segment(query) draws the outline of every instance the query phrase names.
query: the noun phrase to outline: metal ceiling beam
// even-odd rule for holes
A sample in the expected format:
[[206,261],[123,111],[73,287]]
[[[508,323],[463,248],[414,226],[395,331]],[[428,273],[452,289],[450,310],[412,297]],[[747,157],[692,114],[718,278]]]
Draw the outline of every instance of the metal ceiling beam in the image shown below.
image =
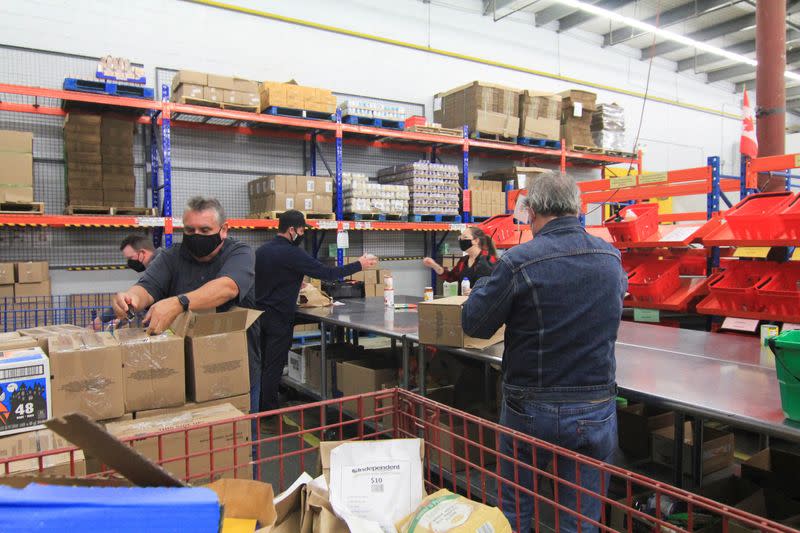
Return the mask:
[[[578,11],[573,8],[560,4],[555,4],[535,13],[535,25],[538,27],[543,26],[567,16]],[[587,3],[595,3],[595,0],[593,0]]]
[[[708,65],[725,60],[716,54],[704,53],[678,61],[677,71],[680,72],[693,69],[698,70]],[[755,53],[755,40],[753,39],[725,47],[728,51],[744,55]],[[786,43],[800,41],[800,31],[789,29],[786,35]]]
[[[559,20],[559,32],[568,30],[596,18],[596,15],[579,10]],[[619,9],[629,4],[633,3],[634,0],[601,0],[593,4],[604,9],[613,10]]]
[[[755,14],[747,14],[716,25],[707,27],[685,36],[691,39],[702,42],[711,40],[738,31],[755,26],[756,19]],[[646,47],[641,49],[641,58],[645,59],[670,53],[687,47],[686,45],[672,41],[666,41],[651,47]]]
[[796,87],[792,87],[786,88],[785,92],[787,100],[800,98],[800,86],[794,86]]
[[[785,91],[786,97],[787,100],[800,98],[800,85],[791,87],[787,87]],[[735,89],[736,93],[741,93],[745,85],[752,91],[755,87],[754,79],[746,80],[742,82],[737,83]]]
[[[700,16],[722,7],[734,4],[742,0],[695,0],[661,13],[658,17],[654,16],[648,18],[643,21],[649,24],[663,28],[678,23]],[[613,46],[644,34],[646,32],[629,27],[625,27],[613,31],[604,35],[604,46]]]
[[[706,73],[707,75],[707,82],[712,83],[738,77],[750,74],[754,75],[756,71],[754,67],[744,64],[739,64]],[[786,66],[797,63],[800,62],[800,48],[796,48],[787,52],[786,57]]]
[[[755,12],[735,18],[716,25],[707,27],[685,36],[691,39],[702,42],[707,41],[748,28],[755,26]],[[649,59],[652,57],[667,54],[686,47],[685,45],[670,41],[666,41],[651,47],[646,47],[641,49],[641,55],[642,59]],[[787,4],[786,8],[787,16],[800,11],[800,0],[787,0]]]

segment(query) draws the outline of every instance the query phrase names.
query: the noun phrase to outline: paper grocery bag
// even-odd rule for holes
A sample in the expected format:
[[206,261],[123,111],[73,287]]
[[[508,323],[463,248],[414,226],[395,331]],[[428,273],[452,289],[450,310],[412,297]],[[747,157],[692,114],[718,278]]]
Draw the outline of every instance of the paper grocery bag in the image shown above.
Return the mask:
[[333,301],[329,296],[312,285],[309,284],[303,287],[302,286],[298,299],[298,307],[304,308],[325,307],[332,305]]

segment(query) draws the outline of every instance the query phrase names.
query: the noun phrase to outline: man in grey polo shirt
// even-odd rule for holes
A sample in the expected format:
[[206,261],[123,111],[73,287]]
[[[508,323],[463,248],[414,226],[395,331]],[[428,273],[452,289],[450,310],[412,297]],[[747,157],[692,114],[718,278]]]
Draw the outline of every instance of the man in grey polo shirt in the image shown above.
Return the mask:
[[[148,266],[140,280],[128,290],[116,294],[113,300],[114,311],[119,318],[125,318],[129,310],[138,311],[149,308],[144,320],[150,334],[159,334],[168,328],[179,314],[185,311],[225,311],[236,305],[254,309],[254,252],[248,245],[228,237],[228,229],[223,208],[217,199],[197,196],[189,200],[183,215],[183,242],[159,254]],[[253,363],[260,360],[257,320],[248,330],[248,345],[250,368],[261,368]],[[251,406],[258,410],[258,398],[251,398]],[[251,375],[251,384],[255,382]]]

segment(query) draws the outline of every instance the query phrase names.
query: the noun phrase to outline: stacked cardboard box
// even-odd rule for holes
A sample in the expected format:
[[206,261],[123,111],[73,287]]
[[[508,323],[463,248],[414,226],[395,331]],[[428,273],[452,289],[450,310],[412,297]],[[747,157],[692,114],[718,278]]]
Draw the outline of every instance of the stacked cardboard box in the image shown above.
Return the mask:
[[503,185],[501,181],[471,180],[469,184],[469,189],[471,192],[471,212],[472,216],[483,217],[488,217],[505,213],[505,194],[502,189]]
[[256,216],[262,213],[271,212],[281,212],[294,209],[309,213],[331,213],[333,202],[333,178],[324,177],[287,175],[268,175],[248,182],[248,192],[251,216]]
[[[68,452],[43,456],[41,466],[38,458],[12,461],[8,465],[8,470],[3,473],[14,475],[30,475],[60,477],[81,477],[86,475],[86,468],[83,450],[78,450],[73,453]],[[72,444],[62,437],[47,429],[42,429],[0,438],[0,460],[6,460],[16,457],[29,455],[72,447]],[[70,465],[71,461],[74,466],[74,472]]]
[[15,274],[14,297],[19,298],[44,297],[50,296],[51,290],[49,271],[49,266],[47,262],[19,262],[14,265]]
[[[378,270],[373,270],[361,271],[348,278],[357,281],[364,282],[365,298],[376,297],[383,297],[385,284],[385,277],[392,277],[392,271],[385,269]],[[358,260],[355,258],[350,258],[347,262],[352,262]]]
[[98,115],[71,113],[66,116],[64,127],[64,145],[66,168],[67,199],[69,205],[81,205],[102,206],[104,201],[103,195],[101,135],[102,127],[102,117]]
[[4,298],[13,298],[14,296],[15,270],[14,263],[0,263],[0,301]]
[[557,94],[526,90],[520,96],[520,124],[519,135],[523,137],[537,139],[560,140],[561,96]]
[[498,181],[502,183],[509,181],[513,182],[513,189],[526,189],[529,182],[544,173],[550,172],[549,169],[537,167],[523,167],[517,166],[512,167],[496,169],[484,172],[480,179]]
[[568,148],[575,146],[595,147],[591,132],[592,115],[596,108],[596,94],[587,91],[577,90],[570,90],[559,93],[562,99],[561,136],[565,141]]
[[322,113],[334,113],[336,108],[336,99],[331,90],[302,86],[293,81],[286,83],[266,81],[261,84],[260,91],[260,108],[261,112],[270,107],[277,107],[311,111]]
[[180,70],[174,77],[172,81],[172,101],[182,103],[193,103],[193,101],[200,101],[219,105],[223,107],[227,105],[258,109],[260,101],[258,82],[239,78],[184,70]]
[[103,196],[103,205],[108,206],[123,207],[135,205],[135,180],[133,168],[134,160],[133,154],[134,134],[134,126],[131,121],[103,115],[101,129],[102,188]]
[[625,126],[624,109],[617,104],[599,104],[592,117],[591,128],[593,139],[597,146],[601,147],[608,150],[621,151],[626,150]]
[[380,183],[408,186],[410,197],[410,213],[417,215],[437,214],[450,215],[455,215],[459,214],[460,199],[459,168],[455,165],[432,163],[424,160],[412,163],[385,168],[380,170],[377,178]]
[[519,109],[520,90],[504,86],[477,81],[468,84],[437,95],[434,101],[434,121],[447,128],[460,128],[464,125],[468,126],[470,131],[511,138],[518,136],[520,126]]
[[33,202],[33,154],[32,146],[33,134],[29,132],[0,131],[0,202]]

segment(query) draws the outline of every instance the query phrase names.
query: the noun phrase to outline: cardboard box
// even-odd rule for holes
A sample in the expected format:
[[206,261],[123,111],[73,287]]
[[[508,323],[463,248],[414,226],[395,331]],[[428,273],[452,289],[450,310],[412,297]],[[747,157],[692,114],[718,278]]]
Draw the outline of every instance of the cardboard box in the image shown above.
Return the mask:
[[[327,380],[328,392],[332,395],[333,391],[338,388],[338,369],[337,364],[342,361],[357,359],[364,356],[365,351],[349,344],[340,345],[331,345],[327,347],[326,356],[328,364],[327,375]],[[304,360],[306,385],[311,389],[315,391],[320,391],[322,382],[321,377],[321,353],[318,346],[303,348],[302,355]]]
[[44,281],[49,279],[49,265],[47,261],[39,262],[28,261],[30,262],[15,262],[16,282],[21,283],[35,283]]
[[80,188],[68,187],[68,203],[71,205],[85,205],[100,206],[103,202],[103,193],[102,188]]
[[250,394],[242,395],[199,403],[195,402],[189,402],[180,406],[169,407],[138,411],[134,413],[134,419],[138,419],[173,414],[185,411],[227,404],[231,405],[238,410],[245,414],[250,413]]
[[[761,489],[751,496],[735,505],[736,509],[777,522],[795,529],[800,527],[800,503],[773,489]],[[749,527],[737,521],[730,521],[728,525],[728,531],[732,533],[745,533],[763,531],[759,528]]]
[[418,307],[419,321],[419,338],[421,344],[426,344],[483,349],[502,341],[505,329],[503,326],[489,340],[470,337],[464,333],[461,323],[461,308],[467,298],[463,296],[454,296],[427,302],[421,302]]
[[233,78],[234,85],[233,90],[240,92],[250,93],[254,93],[258,94],[260,90],[260,85],[258,82],[240,78]]
[[30,187],[33,183],[33,157],[31,153],[13,152],[4,152],[0,151],[0,181],[0,186],[17,186]]
[[313,193],[317,192],[316,186],[317,184],[317,178],[313,176],[297,176],[297,193]]
[[102,163],[84,163],[75,161],[71,159],[68,159],[67,164],[67,180],[72,181],[77,178],[95,178],[101,181],[102,177]]
[[0,263],[0,285],[7,285],[12,284],[16,281],[15,274],[15,263]]
[[312,193],[299,193],[295,195],[294,206],[295,204],[295,209],[306,212],[313,212],[315,204],[315,195]]
[[223,100],[225,103],[245,106],[251,106],[258,107],[260,103],[260,98],[258,92],[245,92],[229,90],[225,90],[223,93]]
[[306,371],[305,358],[302,353],[298,353],[290,351],[288,355],[288,377],[293,380],[299,383],[306,383]]
[[223,96],[224,94],[222,89],[211,87],[204,87],[203,92],[203,99],[207,101],[213,102],[217,102],[221,103],[223,100]]
[[520,125],[519,136],[524,137],[538,139],[545,139],[557,141],[560,140],[561,126],[560,119],[531,118],[530,116],[523,116],[520,120]]
[[[734,434],[707,427],[703,431],[702,455],[703,459],[703,474],[706,475],[723,469],[733,464],[734,454]],[[652,458],[655,463],[671,467],[673,463],[674,443],[674,427],[665,427],[652,432]],[[683,454],[683,473],[691,475],[692,469],[692,451],[693,443],[692,422],[686,422],[685,428]]]
[[21,187],[17,186],[7,187],[0,186],[0,201],[5,202],[33,202],[34,198],[33,193],[33,187]]
[[51,284],[49,279],[44,281],[36,283],[17,283],[14,287],[14,296],[17,298],[24,298],[46,296],[51,296]]
[[577,145],[591,147],[595,146],[593,138],[590,129],[590,123],[591,119],[588,115],[582,118],[572,117],[566,117],[562,118],[561,132],[561,136],[568,148]]
[[135,207],[135,196],[134,191],[127,191],[112,189],[103,189],[103,204],[107,206],[122,207]]
[[52,379],[53,417],[59,417],[72,412],[80,412],[95,420],[101,420],[119,417],[125,414],[124,403],[124,382],[121,350],[118,341],[109,333],[96,333],[88,332],[59,335],[48,339]]
[[0,285],[0,299],[10,298],[14,298],[14,284],[8,285]]
[[266,203],[264,211],[284,211],[297,208],[297,204],[293,193],[271,193],[266,198]]
[[573,89],[558,93],[562,99],[562,110],[571,107],[577,106],[589,112],[587,114],[591,118],[592,113],[590,113],[596,109],[596,104],[597,94],[587,91]]
[[204,94],[205,86],[202,85],[182,83],[172,94],[172,100],[176,102],[183,102],[183,99],[204,99]]
[[172,79],[172,92],[174,93],[179,86],[183,84],[188,84],[204,86],[208,84],[208,75],[204,73],[187,70],[179,70]]
[[[185,441],[186,434],[182,431],[165,435],[160,439],[162,455],[159,459],[159,439],[150,438],[133,442],[134,449],[152,461],[157,462],[170,473],[180,479],[185,479],[187,475],[186,456],[190,454],[203,453],[188,459],[189,472],[194,475],[211,472],[211,458],[213,454],[214,470],[225,471],[215,475],[214,479],[234,477],[234,465],[237,478],[252,479],[252,466],[248,464],[251,458],[250,431],[250,420],[235,424],[222,424],[214,427],[212,443],[210,440],[208,427],[192,431],[191,427],[242,417],[242,413],[228,403],[214,406],[197,408],[167,415],[155,416],[115,423],[107,423],[106,430],[118,439],[141,437],[153,433],[179,429],[191,429],[188,433],[188,447]],[[207,475],[195,476],[190,481],[196,485],[211,482],[211,477]],[[232,448],[235,438],[236,453],[231,449],[211,453],[213,449]]]
[[316,189],[315,193],[318,194],[332,195],[334,190],[333,178],[323,177],[316,177]]
[[117,335],[120,342],[124,372],[124,395],[125,411],[131,413],[136,411],[184,405],[186,398],[185,392],[186,374],[185,369],[184,340],[170,333],[151,337],[142,329],[120,329]]
[[4,130],[0,130],[0,152],[8,152],[33,153],[33,132],[25,132]]
[[759,487],[751,481],[746,479],[735,477],[730,477],[703,486],[698,492],[699,495],[729,506],[734,506],[759,491]]
[[[360,360],[337,362],[337,374],[336,378],[337,388],[344,396],[354,396],[365,393],[396,387],[398,383],[398,367],[395,360],[383,358],[371,358]],[[381,399],[376,397],[361,401],[362,412],[363,416],[373,416],[377,407],[382,405]],[[358,401],[344,402],[343,408],[357,413]]]
[[767,448],[755,454],[748,460],[741,465],[741,477],[751,480],[761,486],[779,489],[791,497],[800,498],[800,487],[797,483],[796,473],[800,471],[800,455],[776,448]]
[[[75,477],[81,477],[86,475],[86,469],[83,451],[77,449],[71,457],[69,452],[43,456],[41,467],[37,458],[13,461],[8,463],[9,471],[4,475],[29,475]],[[0,438],[0,460],[5,460],[16,457],[72,447],[70,442],[48,429],[36,430]],[[71,471],[70,462],[74,462],[74,472]]]
[[102,156],[99,150],[82,151],[82,146],[73,143],[69,145],[72,149],[71,151],[66,149],[67,145],[65,143],[65,158],[68,163],[89,164],[100,165],[102,162]]
[[635,458],[650,457],[651,443],[651,433],[658,429],[674,426],[674,412],[642,404],[632,404],[617,410],[618,428],[618,439],[620,448]]
[[208,87],[225,90],[235,90],[235,83],[233,77],[217,75],[213,74],[207,74],[207,83]]
[[52,390],[50,384],[50,363],[45,353],[38,347],[28,347],[26,348],[13,348],[0,351],[0,412],[5,412],[3,423],[0,427],[0,435],[9,435],[43,427],[42,424],[52,416]]
[[136,189],[136,182],[134,174],[104,174],[103,178],[102,187],[104,191],[124,191],[132,193],[125,198],[133,197]]
[[332,196],[327,194],[315,194],[314,197],[313,208],[313,212],[318,213],[331,213],[333,208],[333,203]]
[[259,316],[261,312],[244,309],[236,309],[222,313],[197,314],[189,312],[181,315],[176,319],[171,328],[177,335],[185,338],[186,357],[187,391],[189,399],[200,402],[241,395],[250,392],[249,366],[246,331]]

